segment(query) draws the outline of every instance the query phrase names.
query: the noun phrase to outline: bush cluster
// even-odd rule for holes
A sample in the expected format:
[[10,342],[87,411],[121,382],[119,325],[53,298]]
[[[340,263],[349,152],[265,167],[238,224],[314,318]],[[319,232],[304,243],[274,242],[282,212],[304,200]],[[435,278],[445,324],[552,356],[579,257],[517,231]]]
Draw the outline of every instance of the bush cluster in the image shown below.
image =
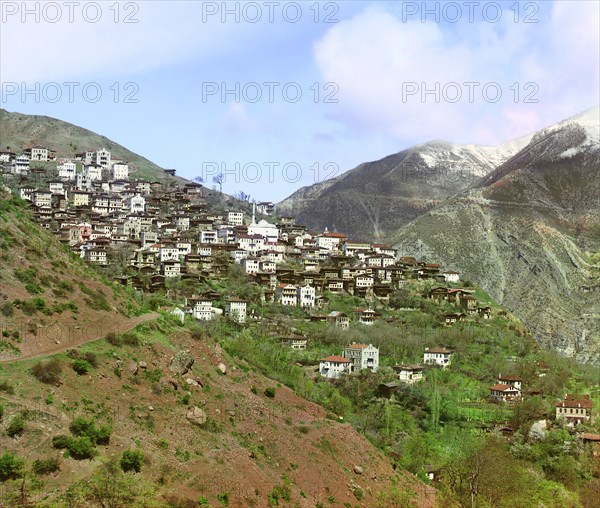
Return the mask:
[[60,362],[57,358],[53,358],[47,361],[41,361],[35,364],[31,369],[32,375],[37,378],[40,382],[48,384],[56,384],[60,382],[60,375],[62,372],[62,367]]
[[96,455],[96,445],[108,445],[112,432],[112,428],[108,425],[96,426],[95,421],[82,417],[76,417],[70,425],[69,428],[73,436],[62,435],[54,436],[52,440],[53,447],[60,449],[67,449],[69,455],[77,460],[90,459]]

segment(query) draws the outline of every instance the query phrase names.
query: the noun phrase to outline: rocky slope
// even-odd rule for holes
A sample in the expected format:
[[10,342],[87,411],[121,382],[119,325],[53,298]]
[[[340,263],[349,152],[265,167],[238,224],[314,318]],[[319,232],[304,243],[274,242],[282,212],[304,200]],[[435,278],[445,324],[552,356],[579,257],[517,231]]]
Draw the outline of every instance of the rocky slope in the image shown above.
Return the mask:
[[396,244],[404,254],[414,253],[428,257],[456,269],[482,286],[502,304],[521,318],[544,345],[583,362],[600,363],[600,308],[598,295],[600,290],[600,268],[597,253],[600,248],[600,174],[599,112],[598,107],[536,133],[525,148],[462,194],[423,214],[394,235]]
[[86,340],[103,337],[110,331],[123,331],[137,322],[131,315],[139,310],[138,305],[127,296],[118,285],[111,284],[94,269],[72,254],[50,233],[36,225],[26,203],[0,191],[0,329],[3,335],[0,339],[0,361],[47,353],[68,347],[72,347]]
[[301,189],[277,205],[278,212],[295,215],[298,222],[314,228],[344,231],[355,239],[381,240],[421,214],[431,209],[447,198],[461,192],[509,158],[530,141],[530,135],[495,147],[451,144],[443,141],[434,141],[413,147],[375,162],[366,163],[336,178]]
[[[288,387],[279,387],[245,363],[231,358],[208,335],[199,339],[164,319],[136,330],[143,341],[139,346],[114,347],[103,341],[85,346],[79,351],[97,354],[98,366],[87,375],[77,375],[69,366],[70,359],[65,354],[56,356],[63,367],[60,386],[43,385],[28,373],[33,362],[17,362],[0,367],[0,382],[14,387],[14,394],[0,393],[0,401],[4,406],[4,417],[0,424],[0,450],[17,453],[29,461],[58,456],[60,469],[56,474],[45,476],[37,493],[28,493],[39,503],[57,501],[70,484],[87,481],[105,457],[120,457],[124,450],[139,448],[145,456],[141,471],[133,478],[144,486],[154,504],[137,501],[113,506],[195,507],[202,496],[213,506],[246,507],[284,506],[313,507],[318,503],[330,506],[374,506],[379,492],[396,484],[415,493],[415,507],[432,508],[435,503],[435,491],[411,475],[394,470],[391,461],[348,424],[338,423],[328,418],[323,408],[298,397]],[[98,455],[92,460],[77,460],[64,456],[52,447],[52,437],[69,434],[69,424],[76,416],[83,416],[100,424],[110,423],[113,430],[109,444],[97,446]],[[18,439],[8,438],[6,429],[12,419],[24,411],[28,414],[26,427]],[[182,374],[171,368],[182,365],[171,361],[182,352],[194,361],[190,370]],[[97,507],[99,503],[81,498],[72,506]],[[4,496],[19,491],[18,483],[4,485]],[[265,396],[266,387],[274,391],[274,397]]]

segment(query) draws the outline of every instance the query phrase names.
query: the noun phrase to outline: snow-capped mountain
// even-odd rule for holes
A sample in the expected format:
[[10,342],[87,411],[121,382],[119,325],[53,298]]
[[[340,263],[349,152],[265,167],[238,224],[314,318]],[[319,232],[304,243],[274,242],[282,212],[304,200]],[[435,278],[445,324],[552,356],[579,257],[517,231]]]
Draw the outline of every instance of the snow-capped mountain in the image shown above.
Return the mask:
[[505,162],[530,142],[532,134],[494,147],[471,144],[457,144],[444,141],[432,141],[415,146],[377,161],[365,163],[333,179],[300,189],[276,206],[280,212],[295,215],[299,222],[317,229],[341,230],[355,237],[367,240],[384,239],[391,233],[444,200],[463,191]]
[[395,243],[402,253],[422,255],[457,270],[486,289],[502,304],[523,320],[542,344],[584,362],[600,363],[597,345],[600,338],[600,259],[596,253],[600,252],[600,164],[599,111],[598,107],[537,132],[524,148],[466,191],[423,214],[394,234]]

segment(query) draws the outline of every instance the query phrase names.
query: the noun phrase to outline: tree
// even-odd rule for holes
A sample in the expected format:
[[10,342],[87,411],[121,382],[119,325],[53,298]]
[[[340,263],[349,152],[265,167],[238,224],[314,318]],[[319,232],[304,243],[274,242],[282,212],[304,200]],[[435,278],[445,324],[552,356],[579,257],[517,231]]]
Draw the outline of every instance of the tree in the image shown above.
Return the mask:
[[243,201],[249,202],[250,200],[250,194],[246,194],[245,192],[240,190],[240,191],[236,193],[235,197],[240,200]]
[[143,453],[138,449],[124,451],[120,461],[120,465],[121,469],[125,472],[133,471],[136,472],[140,472],[143,460]]
[[148,500],[152,491],[144,484],[133,475],[122,471],[118,460],[113,457],[103,462],[94,472],[87,485],[91,495],[98,503],[103,508],[120,508],[124,506],[144,505],[144,500]]
[[3,482],[7,480],[23,477],[25,461],[21,458],[11,452],[6,452],[0,456],[0,482]]
[[198,176],[193,178],[193,181],[199,183],[204,183],[204,178],[202,176]]
[[222,192],[222,184],[224,183],[225,179],[225,177],[223,173],[221,172],[214,176],[212,180],[214,181],[212,182],[219,185],[219,192],[223,193]]

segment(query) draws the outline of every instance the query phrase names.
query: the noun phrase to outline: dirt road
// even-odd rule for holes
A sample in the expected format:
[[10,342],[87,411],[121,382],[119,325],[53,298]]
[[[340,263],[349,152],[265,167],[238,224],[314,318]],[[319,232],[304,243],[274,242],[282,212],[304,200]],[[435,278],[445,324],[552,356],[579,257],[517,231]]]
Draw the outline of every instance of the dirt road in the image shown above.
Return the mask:
[[0,356],[0,363],[7,363],[40,357],[64,351],[91,342],[102,339],[109,333],[124,333],[134,328],[139,324],[156,319],[161,315],[153,312],[131,318],[116,318],[112,316],[82,325],[61,325],[55,324],[39,329],[35,337],[30,339],[26,339],[23,343],[18,345],[23,353],[17,357],[9,357],[5,354]]

